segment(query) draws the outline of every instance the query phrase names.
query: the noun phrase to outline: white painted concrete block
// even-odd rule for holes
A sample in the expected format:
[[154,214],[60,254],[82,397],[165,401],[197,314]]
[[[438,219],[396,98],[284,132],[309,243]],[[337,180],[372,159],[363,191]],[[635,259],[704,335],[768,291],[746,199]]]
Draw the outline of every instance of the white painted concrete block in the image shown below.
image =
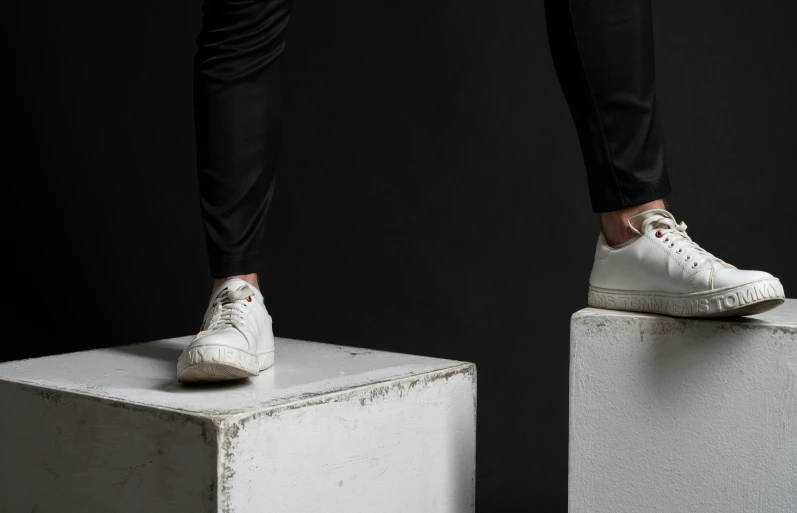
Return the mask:
[[0,510],[4,513],[114,513],[379,512],[474,512],[476,383],[475,365],[469,363],[277,338],[275,367],[247,380],[191,386],[176,382],[176,359],[191,337],[179,338],[0,364]]
[[688,320],[641,313],[628,313],[588,308],[573,314],[571,326],[569,479],[569,513],[727,513],[736,512],[797,513],[797,300],[788,300],[782,307],[758,316],[721,320]]

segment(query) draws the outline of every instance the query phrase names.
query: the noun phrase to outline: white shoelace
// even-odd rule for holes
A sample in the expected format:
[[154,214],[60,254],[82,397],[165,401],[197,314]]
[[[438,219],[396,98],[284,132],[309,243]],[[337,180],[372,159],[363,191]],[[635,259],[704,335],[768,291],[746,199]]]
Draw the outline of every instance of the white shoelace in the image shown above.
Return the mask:
[[204,331],[213,331],[227,327],[234,327],[240,330],[246,326],[246,303],[251,301],[251,297],[255,293],[246,285],[236,290],[228,290],[219,295],[213,304],[217,306],[207,324],[204,328]]
[[640,228],[643,234],[656,229],[657,235],[656,239],[668,244],[671,249],[680,243],[681,247],[675,253],[684,256],[684,260],[691,262],[692,267],[695,268],[705,261],[709,260],[717,262],[726,267],[732,268],[734,267],[710,253],[693,241],[686,232],[687,226],[685,222],[676,223],[669,212],[662,210],[655,210],[645,213],[650,216],[645,218]]

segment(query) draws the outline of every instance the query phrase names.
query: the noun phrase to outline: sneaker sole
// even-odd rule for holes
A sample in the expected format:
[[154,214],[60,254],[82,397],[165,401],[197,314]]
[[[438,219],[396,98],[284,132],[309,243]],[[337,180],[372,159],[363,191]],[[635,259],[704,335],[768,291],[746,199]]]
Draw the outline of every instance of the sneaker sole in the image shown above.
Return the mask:
[[185,351],[178,360],[177,377],[179,382],[211,382],[231,380],[257,376],[259,372],[274,366],[274,351],[260,354],[256,356],[239,349],[220,345],[205,345]]
[[607,289],[589,286],[588,305],[595,308],[663,314],[678,317],[726,317],[759,314],[770,310],[784,303],[785,295],[781,282],[776,278],[759,280],[741,285],[705,292],[688,294],[650,293]]

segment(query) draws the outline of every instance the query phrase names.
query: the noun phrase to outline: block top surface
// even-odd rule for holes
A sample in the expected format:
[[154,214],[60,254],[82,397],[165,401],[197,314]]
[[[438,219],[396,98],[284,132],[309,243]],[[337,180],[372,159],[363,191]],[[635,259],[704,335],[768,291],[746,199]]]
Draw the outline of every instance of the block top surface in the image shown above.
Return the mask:
[[797,334],[797,299],[786,299],[783,305],[762,314],[749,316],[717,318],[697,318],[675,317],[657,314],[593,308],[585,308],[574,313],[572,317],[573,323],[583,318],[599,316],[609,319],[613,318],[628,318],[674,320],[697,323],[712,322],[722,322],[743,325],[747,327],[777,327],[786,328],[790,331],[794,330]]
[[8,381],[146,406],[216,417],[254,412],[375,383],[395,380],[421,374],[469,365],[464,362],[314,342],[275,338],[275,366],[262,372],[258,377],[224,382],[195,384],[180,384],[175,376],[178,357],[191,340],[190,336],[143,343],[0,363],[0,381]]

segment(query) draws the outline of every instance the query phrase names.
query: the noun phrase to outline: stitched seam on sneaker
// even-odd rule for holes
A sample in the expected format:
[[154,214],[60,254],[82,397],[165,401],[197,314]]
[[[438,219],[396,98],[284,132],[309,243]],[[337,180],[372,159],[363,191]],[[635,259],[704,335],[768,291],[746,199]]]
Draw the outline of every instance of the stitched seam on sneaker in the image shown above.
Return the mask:
[[[692,274],[692,276],[696,276],[698,274],[705,272],[709,272],[713,271],[713,268],[709,269],[704,269],[696,272]],[[708,291],[714,290],[713,289],[713,287],[711,283],[711,279],[709,276],[709,282],[708,287],[709,285]]]
[[603,247],[601,252],[603,256],[599,256],[599,252],[597,250],[594,259],[597,260],[604,260],[615,250],[610,246],[606,244],[600,243]]
[[[606,241],[605,237],[601,231],[598,241],[599,247],[595,254],[594,260],[605,260],[614,250]],[[599,256],[599,253],[602,253],[602,256]]]

